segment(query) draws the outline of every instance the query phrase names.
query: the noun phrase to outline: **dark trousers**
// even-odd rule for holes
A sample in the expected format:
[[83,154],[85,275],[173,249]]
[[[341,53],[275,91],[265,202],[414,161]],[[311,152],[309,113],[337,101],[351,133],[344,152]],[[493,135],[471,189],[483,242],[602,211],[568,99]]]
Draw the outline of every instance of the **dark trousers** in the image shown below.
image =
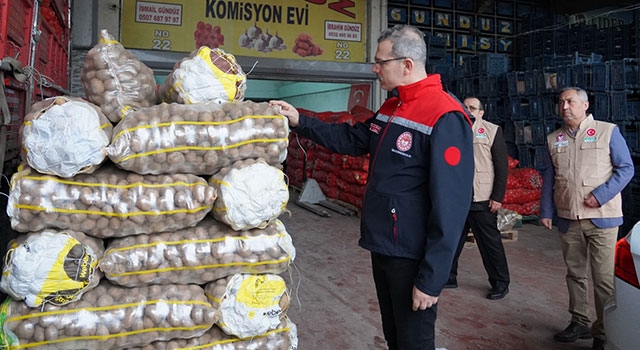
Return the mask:
[[420,261],[411,259],[391,257],[373,253],[371,255],[373,275],[380,308],[384,335],[388,345],[389,350],[433,350],[435,346],[435,324],[437,313],[437,304],[425,310],[412,311],[412,293],[415,279],[418,273]]
[[509,286],[509,270],[500,232],[497,228],[497,213],[490,213],[488,205],[479,210],[471,210],[468,215],[462,235],[455,255],[450,274],[449,280],[455,280],[457,276],[458,260],[463,248],[470,228],[472,231],[478,247],[489,282],[492,288],[503,288]]

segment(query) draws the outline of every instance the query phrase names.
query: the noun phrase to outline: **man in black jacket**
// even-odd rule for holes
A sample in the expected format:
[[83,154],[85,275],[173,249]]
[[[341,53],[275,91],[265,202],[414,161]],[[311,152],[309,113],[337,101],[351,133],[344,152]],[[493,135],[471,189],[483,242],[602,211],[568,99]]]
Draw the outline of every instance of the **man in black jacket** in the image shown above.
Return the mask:
[[372,269],[382,317],[383,331],[390,350],[432,350],[435,346],[435,326],[438,298],[447,279],[463,225],[471,202],[473,174],[473,151],[471,122],[459,101],[443,90],[439,74],[427,76],[425,68],[427,54],[423,33],[414,27],[404,25],[385,30],[380,35],[372,71],[378,76],[382,88],[392,93],[373,117],[365,122],[351,126],[347,124],[330,124],[300,115],[292,105],[283,101],[271,101],[272,105],[279,106],[295,132],[316,142],[335,152],[357,156],[370,153],[369,175],[361,213],[361,236],[358,244],[371,252]]
[[507,294],[510,280],[508,266],[500,232],[497,227],[497,211],[502,205],[506,190],[508,171],[508,157],[506,145],[500,126],[487,121],[483,119],[484,113],[483,105],[477,97],[466,97],[463,102],[467,109],[475,118],[473,130],[475,168],[473,200],[451,270],[449,279],[444,288],[457,288],[457,274],[458,260],[470,229],[476,239],[483,263],[489,278],[489,282],[492,288],[487,295],[488,299],[494,300],[503,298]]

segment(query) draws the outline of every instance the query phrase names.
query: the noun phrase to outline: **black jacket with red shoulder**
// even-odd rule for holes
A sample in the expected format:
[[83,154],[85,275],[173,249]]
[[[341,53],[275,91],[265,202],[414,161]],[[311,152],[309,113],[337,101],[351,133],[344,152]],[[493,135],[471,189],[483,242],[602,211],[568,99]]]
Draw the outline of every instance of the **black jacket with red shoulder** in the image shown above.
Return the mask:
[[439,295],[448,277],[450,268],[471,203],[474,171],[473,138],[470,120],[459,101],[443,90],[439,75],[435,74],[413,84],[398,87],[396,96],[387,99],[374,116],[365,122],[351,126],[347,124],[330,124],[301,116],[299,126],[293,130],[335,152],[357,156],[370,153],[369,175],[361,213],[361,231],[360,246],[373,252],[388,256],[418,259],[422,262],[415,284],[421,291],[433,296]]

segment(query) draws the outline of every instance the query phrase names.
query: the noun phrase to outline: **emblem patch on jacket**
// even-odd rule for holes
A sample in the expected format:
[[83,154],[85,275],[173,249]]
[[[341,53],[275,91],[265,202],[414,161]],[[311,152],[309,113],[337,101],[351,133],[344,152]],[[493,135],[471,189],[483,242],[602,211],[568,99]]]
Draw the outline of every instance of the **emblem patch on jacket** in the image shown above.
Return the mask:
[[412,135],[410,132],[406,131],[399,136],[398,137],[396,141],[396,147],[399,151],[404,152],[408,151],[412,146]]
[[559,133],[556,137],[556,142],[554,142],[554,147],[558,148],[559,147],[567,147],[568,145],[568,140],[566,140],[565,135],[564,133]]
[[370,125],[370,131],[376,134],[379,134],[381,130],[381,127],[379,125],[372,123]]
[[483,127],[479,127],[477,131],[475,137],[478,138],[487,138],[486,131]]
[[585,133],[586,135],[584,138],[584,142],[597,142],[597,135],[596,137],[597,131],[593,128],[588,128]]

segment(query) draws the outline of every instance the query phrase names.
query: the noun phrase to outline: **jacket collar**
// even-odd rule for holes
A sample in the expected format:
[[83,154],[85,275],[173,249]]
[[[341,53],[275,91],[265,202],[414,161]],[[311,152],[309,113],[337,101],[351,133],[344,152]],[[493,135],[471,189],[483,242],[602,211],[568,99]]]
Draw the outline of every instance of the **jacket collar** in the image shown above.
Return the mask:
[[[396,96],[402,101],[408,101],[419,98],[429,94],[433,89],[437,89],[442,90],[441,78],[439,74],[432,74],[421,80],[411,84],[396,87],[392,91],[392,95]],[[397,95],[393,94],[396,90]]]

